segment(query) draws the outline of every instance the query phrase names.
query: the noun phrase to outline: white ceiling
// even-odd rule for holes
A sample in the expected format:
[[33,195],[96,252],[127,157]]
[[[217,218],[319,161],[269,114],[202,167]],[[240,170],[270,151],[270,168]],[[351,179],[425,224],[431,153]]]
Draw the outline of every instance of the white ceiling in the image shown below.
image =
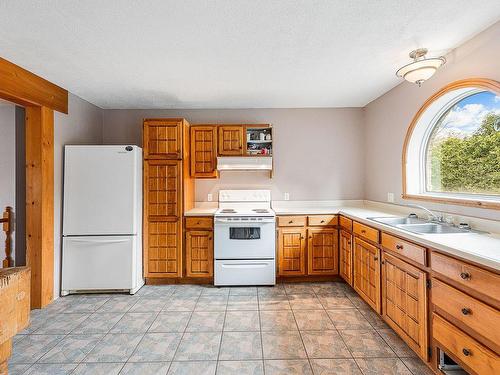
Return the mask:
[[407,53],[417,47],[427,47],[434,55],[447,52],[500,19],[500,1],[496,0],[269,0],[43,0],[0,0],[0,56],[26,68],[103,108],[247,108],[270,107],[330,107],[363,106],[401,82],[395,76],[396,69],[409,61]]

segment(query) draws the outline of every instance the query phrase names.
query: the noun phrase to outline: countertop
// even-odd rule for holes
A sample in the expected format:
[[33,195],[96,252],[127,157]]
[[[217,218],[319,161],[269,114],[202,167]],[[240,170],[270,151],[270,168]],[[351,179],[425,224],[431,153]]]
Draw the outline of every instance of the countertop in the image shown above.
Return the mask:
[[[405,231],[398,228],[382,224],[369,219],[371,217],[406,216],[408,208],[392,205],[376,204],[366,204],[359,201],[329,202],[280,202],[273,202],[272,206],[277,215],[291,215],[340,214],[373,227],[445,253],[459,257],[500,271],[500,223],[498,223],[498,231],[489,234],[483,233],[425,234],[417,234]],[[217,207],[197,207],[186,212],[184,216],[211,216],[216,212]],[[497,228],[496,222],[490,220],[490,227]]]

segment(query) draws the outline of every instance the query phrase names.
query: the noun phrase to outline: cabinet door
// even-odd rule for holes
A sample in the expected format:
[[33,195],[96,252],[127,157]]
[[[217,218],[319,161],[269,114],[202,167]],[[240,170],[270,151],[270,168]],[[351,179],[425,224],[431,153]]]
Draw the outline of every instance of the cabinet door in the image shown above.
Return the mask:
[[202,231],[190,230],[186,232],[186,276],[191,277],[213,277],[213,231]]
[[144,204],[145,220],[156,221],[160,221],[167,217],[174,217],[179,218],[181,214],[181,175],[182,173],[180,161],[166,160],[146,160],[144,166]]
[[243,146],[244,126],[219,126],[218,129],[219,140],[218,145],[218,151],[219,155],[226,156],[243,156]]
[[382,264],[382,290],[383,316],[385,320],[418,355],[425,361],[427,361],[427,345],[428,340],[427,335],[427,301],[426,274],[417,268],[384,252]]
[[306,274],[305,261],[305,241],[306,229],[302,227],[297,228],[280,228],[278,234],[279,260],[279,276],[288,276],[293,275],[298,276]]
[[338,273],[338,264],[337,266],[338,252],[337,245],[338,243],[337,230],[333,229],[316,229],[308,228],[308,244],[307,248],[308,260],[308,274],[315,275],[333,275]]
[[143,130],[143,151],[145,159],[182,159],[182,134],[183,120],[167,120],[169,119],[159,120],[145,120]]
[[144,264],[146,277],[182,277],[182,244],[180,240],[181,224],[179,219],[174,221],[145,221],[144,249],[145,260]]
[[344,230],[340,230],[340,266],[339,264],[340,271],[340,275],[348,284],[353,285],[352,274],[352,235],[348,232]]
[[217,177],[216,163],[217,149],[217,130],[215,126],[193,126],[190,128],[191,136],[191,176],[197,178],[213,178]]
[[354,257],[353,284],[354,288],[358,293],[374,310],[380,314],[381,310],[380,265],[379,249],[355,236],[354,243]]

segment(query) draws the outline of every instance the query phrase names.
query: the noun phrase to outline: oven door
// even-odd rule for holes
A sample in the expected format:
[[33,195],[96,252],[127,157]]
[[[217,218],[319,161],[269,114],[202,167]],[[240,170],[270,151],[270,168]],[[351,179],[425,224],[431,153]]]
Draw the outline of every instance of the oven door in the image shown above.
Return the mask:
[[275,259],[275,218],[263,218],[259,219],[254,217],[241,217],[239,218],[215,218],[214,239],[214,255],[215,259]]

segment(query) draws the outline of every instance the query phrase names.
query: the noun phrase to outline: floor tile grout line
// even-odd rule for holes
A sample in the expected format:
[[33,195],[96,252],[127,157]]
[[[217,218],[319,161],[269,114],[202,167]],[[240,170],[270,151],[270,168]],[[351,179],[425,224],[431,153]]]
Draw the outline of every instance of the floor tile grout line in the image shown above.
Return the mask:
[[174,361],[178,351],[186,332],[187,328],[188,327],[191,320],[197,304],[198,303],[202,293],[201,291],[197,298],[192,310],[190,312],[190,316],[183,331],[181,335],[181,337],[172,357],[172,360],[169,365],[167,371],[167,375],[169,371]]
[[226,308],[224,312],[224,317],[222,327],[220,340],[219,344],[219,348],[217,356],[216,369],[216,373],[217,371],[217,369],[221,352],[224,333],[224,327],[227,314],[227,309],[229,298],[230,292],[226,303]]
[[299,327],[296,319],[294,310],[292,308],[292,315],[296,324],[300,339],[303,346],[303,349],[307,359],[311,372],[313,372],[313,370],[311,362],[309,356],[309,352],[308,354],[307,349],[304,343],[302,335],[299,329]]

